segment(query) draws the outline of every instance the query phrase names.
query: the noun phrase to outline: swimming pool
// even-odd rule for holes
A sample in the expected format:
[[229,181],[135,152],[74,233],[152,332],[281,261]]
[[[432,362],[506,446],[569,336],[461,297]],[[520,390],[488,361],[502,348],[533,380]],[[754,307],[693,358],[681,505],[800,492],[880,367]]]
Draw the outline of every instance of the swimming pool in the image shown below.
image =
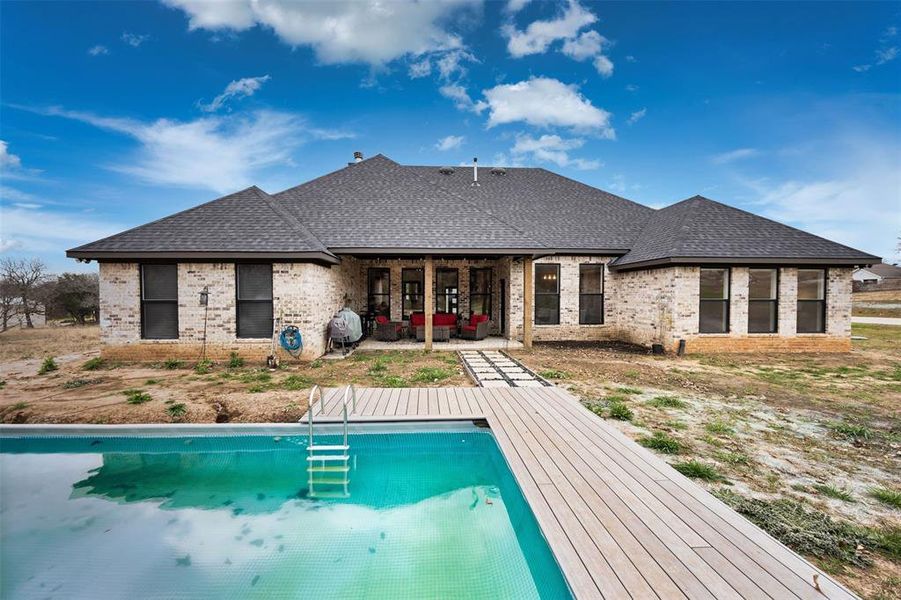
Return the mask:
[[[188,435],[181,433],[26,435],[10,432],[0,437],[0,595],[5,598],[243,597],[292,598],[571,598],[570,591],[491,433],[468,423],[413,430],[355,427],[349,438],[351,466],[348,498],[310,498],[307,487],[305,429],[244,430],[238,435]],[[338,438],[317,435],[317,443],[335,443]]]

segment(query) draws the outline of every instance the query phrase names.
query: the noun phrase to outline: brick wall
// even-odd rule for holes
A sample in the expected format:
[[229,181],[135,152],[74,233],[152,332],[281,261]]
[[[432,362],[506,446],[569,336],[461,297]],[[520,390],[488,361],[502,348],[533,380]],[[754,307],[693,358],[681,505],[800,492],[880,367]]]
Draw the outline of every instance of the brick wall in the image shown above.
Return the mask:
[[[177,340],[146,340],[141,338],[139,265],[135,263],[100,263],[100,299],[102,353],[108,358],[126,360],[163,360],[169,358],[199,360],[204,352],[204,321],[206,325],[206,356],[214,360],[226,359],[233,352],[252,360],[263,360],[271,351],[271,338],[257,339],[237,339],[237,312],[235,269],[234,263],[179,263],[178,268],[178,310],[179,336]],[[273,316],[282,317],[281,323],[297,325],[303,334],[305,346],[302,358],[311,359],[321,355],[325,350],[327,324],[330,317],[344,306],[345,292],[353,305],[358,271],[355,259],[348,258],[340,265],[331,268],[311,263],[273,263]],[[200,306],[200,293],[206,287],[209,292],[207,307]],[[279,355],[287,357],[286,353],[279,349]]]
[[[554,256],[539,259],[534,262],[560,264],[560,325],[533,325],[533,338],[537,341],[616,339],[644,345],[659,343],[674,351],[679,340],[685,340],[688,352],[729,351],[845,351],[850,350],[851,268],[833,268],[827,272],[827,331],[823,334],[796,334],[797,268],[781,268],[779,280],[778,334],[747,334],[748,268],[735,266],[731,272],[730,331],[725,334],[700,334],[698,330],[699,283],[700,267],[685,266],[611,273],[606,267],[611,257]],[[141,340],[139,266],[135,263],[100,263],[101,338],[105,357],[155,361],[172,357],[191,359],[200,358],[206,318],[206,351],[209,358],[223,359],[233,352],[260,361],[270,352],[270,339],[249,340],[236,338],[235,268],[233,263],[182,263],[178,265],[179,340]],[[305,338],[304,359],[319,357],[326,347],[326,329],[329,318],[346,304],[359,313],[366,311],[368,267],[387,267],[391,273],[391,311],[393,320],[401,320],[401,269],[422,267],[423,260],[359,260],[346,256],[340,265],[329,267],[308,263],[277,263],[273,265],[273,311],[283,324],[298,325]],[[507,280],[507,335],[512,339],[522,339],[523,261],[506,257],[495,260],[435,260],[435,266],[459,269],[459,309],[462,315],[469,312],[469,269],[476,267],[493,268],[492,334],[500,334],[500,279]],[[585,263],[605,264],[604,325],[579,325],[579,265]],[[210,290],[208,307],[200,307],[199,296],[205,286]]]

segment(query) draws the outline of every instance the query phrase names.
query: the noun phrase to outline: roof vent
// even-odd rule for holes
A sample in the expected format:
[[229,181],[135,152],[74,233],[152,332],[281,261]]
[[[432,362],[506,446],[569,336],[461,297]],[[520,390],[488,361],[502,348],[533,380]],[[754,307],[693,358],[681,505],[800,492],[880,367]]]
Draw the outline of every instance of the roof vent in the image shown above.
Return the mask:
[[445,166],[446,167],[441,167],[438,169],[440,174],[445,175],[449,175],[453,174],[455,170],[454,169],[453,167]]
[[354,154],[354,161],[358,163],[363,161],[363,153],[359,151],[355,151]]
[[505,168],[501,167],[493,167],[490,171],[491,174],[497,176],[503,176],[507,174],[507,170]]

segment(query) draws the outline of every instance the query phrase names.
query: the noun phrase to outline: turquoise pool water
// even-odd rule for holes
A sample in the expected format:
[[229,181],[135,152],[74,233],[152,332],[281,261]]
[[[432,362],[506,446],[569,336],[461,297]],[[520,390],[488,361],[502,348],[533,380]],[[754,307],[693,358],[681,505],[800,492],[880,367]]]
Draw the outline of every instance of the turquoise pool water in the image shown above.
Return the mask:
[[[0,437],[0,594],[4,598],[349,598],[571,598],[564,579],[491,433],[472,426],[451,430],[355,433],[350,436],[352,463],[348,499],[315,499],[307,496],[306,435],[259,435],[171,437]],[[338,438],[317,438],[317,443],[336,443]]]

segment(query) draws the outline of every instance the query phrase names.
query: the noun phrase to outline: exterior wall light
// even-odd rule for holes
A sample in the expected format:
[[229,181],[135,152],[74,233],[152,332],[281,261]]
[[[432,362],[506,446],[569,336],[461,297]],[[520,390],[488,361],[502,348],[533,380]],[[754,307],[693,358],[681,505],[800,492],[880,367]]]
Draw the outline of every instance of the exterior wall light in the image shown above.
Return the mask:
[[200,306],[207,306],[209,297],[209,289],[206,285],[200,293]]

